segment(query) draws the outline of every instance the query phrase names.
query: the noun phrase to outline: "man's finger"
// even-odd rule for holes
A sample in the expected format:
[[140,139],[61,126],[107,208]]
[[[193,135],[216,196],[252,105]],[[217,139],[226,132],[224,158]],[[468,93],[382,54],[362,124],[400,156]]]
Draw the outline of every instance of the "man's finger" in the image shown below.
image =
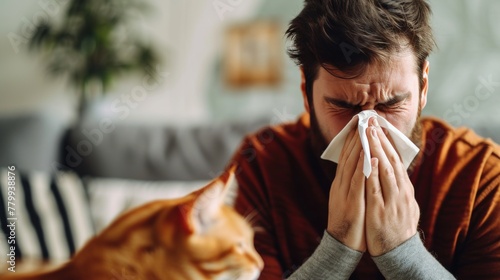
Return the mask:
[[344,166],[343,168],[345,169],[344,173],[350,177],[352,177],[353,172],[355,171],[359,155],[360,151],[361,153],[362,147],[361,142],[359,134],[356,133],[353,138],[352,145],[350,145],[350,146],[346,152],[346,156]]
[[379,128],[372,126],[367,129],[369,132],[369,141],[371,156],[378,159],[379,182],[382,190],[383,196],[385,202],[389,202],[394,199],[398,195],[399,190],[396,184],[396,180],[394,171],[392,166],[381,144],[378,133]]
[[346,138],[346,140],[344,143],[339,160],[339,163],[343,162],[344,159],[345,161],[345,157],[349,155],[350,151],[350,150],[354,144],[356,133],[355,135],[356,131],[355,129],[351,130]]
[[366,181],[366,194],[367,212],[372,213],[373,210],[381,205],[384,205],[384,200],[379,178],[379,167],[378,169],[379,160],[376,158],[372,158],[370,164],[371,162],[372,171],[370,175]]
[[[395,182],[397,186],[401,186],[405,184],[403,184],[403,180],[404,176],[407,176],[405,168],[399,155],[390,139],[388,138],[389,136],[385,134],[381,127],[377,127],[377,135],[383,150],[393,170],[395,178]],[[375,119],[374,123],[378,125]]]
[[348,197],[355,201],[360,202],[363,206],[365,203],[365,180],[363,172],[363,165],[364,153],[361,151],[359,154],[357,163],[351,182],[348,194]]
[[354,140],[355,132],[358,131],[354,129],[352,130],[351,130],[346,138],[346,140],[342,149],[337,166],[335,180],[338,180],[340,183],[343,177],[343,171],[346,159],[350,152],[354,143],[353,138]]

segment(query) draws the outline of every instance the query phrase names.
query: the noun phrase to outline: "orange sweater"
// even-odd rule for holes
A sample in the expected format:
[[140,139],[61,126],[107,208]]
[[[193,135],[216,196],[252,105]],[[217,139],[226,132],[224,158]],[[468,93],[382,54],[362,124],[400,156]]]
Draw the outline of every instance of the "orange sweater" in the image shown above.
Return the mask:
[[[410,176],[415,189],[415,195],[420,207],[421,214],[419,227],[426,247],[444,267],[460,279],[500,279],[500,147],[489,140],[482,139],[466,128],[454,129],[438,119],[423,119],[423,131],[422,160]],[[228,166],[237,165],[237,178],[240,188],[236,206],[242,215],[257,214],[254,225],[263,229],[255,235],[255,247],[266,263],[260,279],[281,279],[289,275],[311,255],[319,243],[326,227],[330,181],[319,160],[312,151],[309,134],[309,117],[306,113],[296,123],[266,128],[246,138]],[[366,252],[351,278],[356,279],[384,279]]]

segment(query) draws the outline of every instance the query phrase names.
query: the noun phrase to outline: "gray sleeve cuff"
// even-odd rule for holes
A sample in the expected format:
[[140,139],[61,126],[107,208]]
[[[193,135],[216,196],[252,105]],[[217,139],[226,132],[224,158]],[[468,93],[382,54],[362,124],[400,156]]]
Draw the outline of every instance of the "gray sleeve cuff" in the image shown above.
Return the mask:
[[372,257],[372,258],[380,271],[386,279],[455,279],[453,275],[444,268],[426,249],[417,233],[412,237],[394,249],[380,256]]
[[344,279],[348,279],[361,259],[363,253],[349,248],[331,236],[325,231],[322,239],[315,251],[307,261],[300,267],[287,279],[293,280],[308,279],[326,279],[331,280]]

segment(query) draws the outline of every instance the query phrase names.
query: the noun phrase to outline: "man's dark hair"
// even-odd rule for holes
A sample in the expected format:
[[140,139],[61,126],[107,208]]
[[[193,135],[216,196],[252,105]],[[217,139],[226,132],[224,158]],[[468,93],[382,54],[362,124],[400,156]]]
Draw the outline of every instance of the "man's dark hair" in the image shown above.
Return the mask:
[[[352,78],[362,74],[367,64],[374,62],[386,63],[392,54],[410,47],[416,57],[417,74],[421,75],[426,60],[435,45],[430,24],[431,8],[425,0],[305,0],[304,8],[297,17],[292,20],[285,35],[292,41],[292,45],[288,50],[288,54],[297,64],[302,66],[304,71],[306,92],[310,101],[312,97],[312,86],[320,67],[339,70],[349,76],[342,78]],[[422,87],[422,78],[419,85]]]

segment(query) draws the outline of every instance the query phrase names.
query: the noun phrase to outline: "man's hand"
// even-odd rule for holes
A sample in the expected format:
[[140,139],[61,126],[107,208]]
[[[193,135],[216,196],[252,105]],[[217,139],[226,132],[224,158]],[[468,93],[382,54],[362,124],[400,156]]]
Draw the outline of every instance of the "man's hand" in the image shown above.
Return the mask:
[[330,189],[328,223],[327,232],[348,247],[355,250],[363,252],[366,251],[365,226],[365,179],[362,172],[363,164],[362,148],[359,135],[355,128],[348,135],[339,159],[335,178]]
[[419,219],[419,208],[414,196],[414,189],[405,169],[398,154],[384,132],[378,124],[375,118],[370,120],[373,126],[367,127],[367,133],[370,146],[371,155],[372,173],[366,181],[366,234],[367,248],[371,256],[379,256],[391,250],[410,238],[416,233]]

